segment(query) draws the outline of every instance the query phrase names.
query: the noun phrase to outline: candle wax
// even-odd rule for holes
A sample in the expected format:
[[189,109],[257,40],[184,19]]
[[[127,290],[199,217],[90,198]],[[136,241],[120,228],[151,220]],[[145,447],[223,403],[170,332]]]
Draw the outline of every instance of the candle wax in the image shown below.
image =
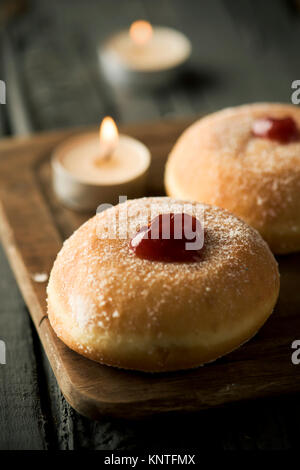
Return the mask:
[[62,157],[61,162],[64,168],[77,179],[81,181],[93,184],[100,184],[105,185],[122,183],[135,178],[140,174],[144,172],[148,165],[148,159],[144,157],[143,152],[140,152],[139,143],[129,137],[120,135],[118,143],[111,155],[107,156],[102,151],[99,139],[99,135],[95,133],[84,137],[66,151]]
[[147,71],[165,69],[171,68],[186,60],[190,53],[190,42],[183,34],[170,28],[162,27],[153,27],[153,37],[146,44],[140,45],[135,43],[129,35],[128,31],[121,32],[111,38],[107,45],[107,49],[129,68]]

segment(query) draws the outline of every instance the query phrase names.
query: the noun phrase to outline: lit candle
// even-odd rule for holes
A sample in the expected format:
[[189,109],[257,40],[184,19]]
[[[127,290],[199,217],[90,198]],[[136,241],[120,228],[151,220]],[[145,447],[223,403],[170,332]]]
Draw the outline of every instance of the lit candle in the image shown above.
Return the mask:
[[111,118],[106,117],[100,127],[100,142],[99,133],[93,132],[77,135],[67,140],[57,147],[52,157],[53,185],[55,193],[62,202],[69,207],[80,210],[96,210],[101,203],[107,203],[116,204],[120,195],[125,195],[129,198],[145,196],[146,179],[151,159],[149,150],[141,142],[126,135],[119,135],[116,125]]
[[153,27],[146,21],[139,20],[133,23],[128,31],[123,31],[111,37],[108,40],[99,51],[99,57],[102,70],[108,80],[114,84],[143,86],[162,85],[168,83],[188,59],[191,53],[191,44],[187,37],[178,31],[170,28],[157,26]]

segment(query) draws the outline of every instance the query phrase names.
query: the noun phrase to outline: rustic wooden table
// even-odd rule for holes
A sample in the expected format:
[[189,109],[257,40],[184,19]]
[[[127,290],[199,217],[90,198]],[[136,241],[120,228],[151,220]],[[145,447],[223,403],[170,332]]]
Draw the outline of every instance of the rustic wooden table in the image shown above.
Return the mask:
[[[138,121],[167,116],[187,116],[245,102],[258,101],[290,101],[292,81],[300,78],[300,58],[298,47],[300,36],[300,13],[296,1],[272,0],[208,0],[204,1],[164,0],[77,0],[72,2],[65,0],[27,2],[24,12],[6,22],[0,20],[0,44],[2,51],[0,62],[0,79],[5,79],[7,84],[7,105],[0,105],[0,135],[11,135],[81,124],[95,124],[106,114],[113,114],[120,122]],[[293,396],[229,406],[182,417],[174,416],[137,422],[104,420],[94,422],[80,416],[66,403],[58,388],[4,254],[0,249],[0,338],[7,344],[7,365],[0,365],[0,449],[82,449],[165,450],[193,447],[200,451],[214,449],[288,449],[298,446],[300,409],[297,397]],[[140,16],[152,22],[174,26],[186,33],[193,42],[193,55],[190,68],[173,87],[149,94],[126,93],[111,89],[99,75],[96,58],[96,46],[112,31],[126,26]]]

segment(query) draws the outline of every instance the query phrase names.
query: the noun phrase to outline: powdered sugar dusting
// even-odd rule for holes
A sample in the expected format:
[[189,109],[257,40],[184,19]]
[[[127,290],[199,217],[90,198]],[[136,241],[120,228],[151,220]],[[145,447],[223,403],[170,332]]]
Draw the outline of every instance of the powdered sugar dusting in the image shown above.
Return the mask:
[[[124,311],[135,312],[140,309],[146,311],[146,319],[143,325],[144,330],[151,329],[159,334],[160,314],[162,308],[171,302],[183,310],[193,309],[193,300],[200,291],[209,298],[215,290],[216,278],[220,279],[220,289],[232,289],[234,293],[230,301],[234,302],[236,296],[243,296],[243,284],[247,284],[251,275],[247,263],[240,260],[248,258],[244,256],[256,257],[263,251],[269,251],[265,243],[256,231],[229,213],[210,206],[193,204],[189,211],[194,214],[199,210],[204,216],[204,227],[205,231],[203,257],[202,262],[186,263],[169,263],[148,261],[137,258],[129,247],[129,237],[121,239],[107,240],[100,237],[102,228],[107,227],[108,220],[123,213],[124,207],[118,206],[96,215],[81,227],[67,240],[58,256],[54,269],[58,268],[62,286],[60,294],[63,298],[67,297],[71,314],[80,328],[96,327],[105,329],[113,321],[116,326],[123,320]],[[145,198],[124,203],[128,210],[129,226],[138,227],[151,204],[156,204],[156,214],[170,211],[179,202],[168,198]],[[135,320],[136,316],[127,314],[125,327],[133,332],[136,327]],[[267,256],[260,263],[271,262]],[[278,274],[274,268],[274,281]],[[121,230],[125,229],[120,218]]]
[[93,318],[95,314],[95,305],[91,301],[89,297],[83,296],[75,293],[69,297],[69,303],[72,315],[75,320],[80,328],[85,329]]

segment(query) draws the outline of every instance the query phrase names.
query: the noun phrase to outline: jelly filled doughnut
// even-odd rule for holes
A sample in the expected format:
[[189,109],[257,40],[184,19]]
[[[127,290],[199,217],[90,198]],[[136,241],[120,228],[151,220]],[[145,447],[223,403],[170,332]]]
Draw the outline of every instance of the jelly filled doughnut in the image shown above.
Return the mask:
[[300,250],[300,109],[292,105],[262,103],[230,108],[212,114],[196,122],[184,132],[177,142],[170,155],[166,166],[165,179],[166,190],[169,196],[212,204],[229,210],[257,229],[268,243],[274,253],[287,253]]
[[226,211],[212,206],[175,200],[161,197],[130,200],[97,214],[80,227],[64,244],[53,266],[48,285],[48,311],[50,323],[59,338],[73,350],[100,363],[121,368],[152,372],[168,371],[192,368],[211,361],[233,350],[253,336],[269,317],[277,299],[279,288],[279,278],[277,264],[267,245],[256,230]]

